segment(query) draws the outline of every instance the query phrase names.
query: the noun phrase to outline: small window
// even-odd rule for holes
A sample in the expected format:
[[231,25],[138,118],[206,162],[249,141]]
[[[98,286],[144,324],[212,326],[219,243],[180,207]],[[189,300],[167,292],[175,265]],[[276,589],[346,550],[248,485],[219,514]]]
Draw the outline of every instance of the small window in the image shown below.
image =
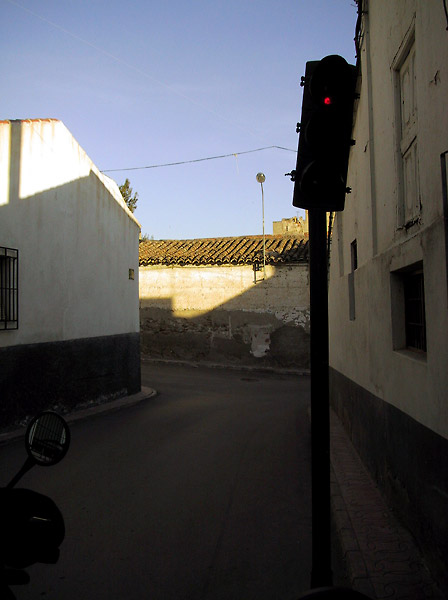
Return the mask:
[[391,272],[391,295],[393,347],[395,350],[411,350],[424,354],[427,350],[425,307],[423,263],[419,262],[413,265],[397,271]]
[[424,288],[423,271],[407,273],[403,275],[404,300],[405,306],[405,324],[406,346],[409,348],[426,352],[426,332],[425,311]]
[[4,247],[0,247],[0,330],[10,330],[18,328],[18,250]]

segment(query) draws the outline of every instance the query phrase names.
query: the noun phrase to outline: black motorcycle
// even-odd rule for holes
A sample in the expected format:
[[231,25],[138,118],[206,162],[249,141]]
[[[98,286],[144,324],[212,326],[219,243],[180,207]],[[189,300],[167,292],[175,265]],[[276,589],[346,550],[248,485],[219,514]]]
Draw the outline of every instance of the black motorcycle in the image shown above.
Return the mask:
[[29,583],[30,579],[28,574],[24,569],[37,562],[52,564],[56,563],[59,557],[59,548],[65,536],[65,528],[62,514],[54,502],[48,497],[28,489],[14,487],[24,474],[35,465],[50,466],[57,464],[67,453],[70,443],[70,431],[65,420],[55,412],[45,411],[34,418],[27,428],[25,443],[28,457],[22,467],[5,488],[0,488],[0,599],[11,600],[15,598],[9,586]]

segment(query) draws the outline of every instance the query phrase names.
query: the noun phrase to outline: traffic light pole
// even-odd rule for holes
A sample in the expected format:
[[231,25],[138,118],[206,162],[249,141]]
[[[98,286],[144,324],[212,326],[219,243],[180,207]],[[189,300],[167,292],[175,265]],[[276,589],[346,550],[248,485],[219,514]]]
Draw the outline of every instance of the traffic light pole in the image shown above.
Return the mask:
[[331,550],[330,440],[329,387],[328,277],[326,213],[344,211],[346,193],[350,190],[346,185],[350,146],[354,143],[351,138],[357,71],[355,65],[350,65],[340,55],[329,55],[318,61],[308,61],[301,84],[304,88],[302,101],[301,120],[296,130],[300,133],[296,165],[296,169],[289,174],[294,182],[293,206],[309,211],[311,343],[311,423],[312,515],[312,554],[311,591],[302,596],[302,600],[323,598],[366,599],[364,595],[352,590],[332,587]]
[[311,425],[312,475],[312,559],[311,588],[332,586],[331,551],[330,438],[329,405],[329,361],[328,306],[327,241],[326,214],[325,209],[309,209],[310,285],[311,349]]

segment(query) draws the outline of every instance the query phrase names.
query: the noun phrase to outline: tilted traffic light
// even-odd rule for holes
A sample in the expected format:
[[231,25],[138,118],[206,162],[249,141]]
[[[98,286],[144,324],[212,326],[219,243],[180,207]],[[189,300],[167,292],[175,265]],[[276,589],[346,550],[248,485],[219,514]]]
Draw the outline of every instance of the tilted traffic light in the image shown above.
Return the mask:
[[330,55],[319,61],[307,62],[305,76],[302,80],[304,88],[301,121],[297,126],[300,133],[296,169],[292,176],[295,183],[293,201],[293,206],[305,209],[319,208],[328,212],[344,210],[345,195],[348,190],[346,185],[349,151],[352,144],[351,136],[356,79],[356,68],[339,55]]

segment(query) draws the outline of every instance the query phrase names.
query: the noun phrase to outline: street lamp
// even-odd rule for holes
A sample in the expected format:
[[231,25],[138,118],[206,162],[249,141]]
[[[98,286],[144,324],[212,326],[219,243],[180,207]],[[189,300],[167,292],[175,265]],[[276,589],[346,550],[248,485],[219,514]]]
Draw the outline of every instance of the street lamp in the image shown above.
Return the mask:
[[264,210],[264,195],[263,184],[265,181],[265,177],[264,173],[260,172],[256,176],[256,180],[260,183],[261,187],[262,199],[262,213],[263,235],[263,272],[264,280],[266,280],[266,271],[265,248],[265,233]]

